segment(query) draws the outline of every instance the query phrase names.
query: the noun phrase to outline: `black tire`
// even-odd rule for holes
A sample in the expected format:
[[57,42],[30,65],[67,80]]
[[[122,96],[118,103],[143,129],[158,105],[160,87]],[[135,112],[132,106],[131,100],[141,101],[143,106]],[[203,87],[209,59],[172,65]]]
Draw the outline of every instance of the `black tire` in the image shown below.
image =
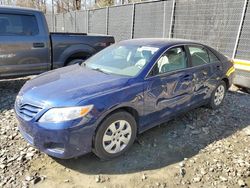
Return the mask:
[[250,88],[245,88],[245,91],[250,94]]
[[66,65],[67,66],[74,65],[75,64],[79,64],[83,62],[85,60],[81,59],[73,59],[69,61]]
[[[208,106],[212,109],[216,109],[220,107],[222,105],[225,98],[227,89],[226,84],[224,81],[221,81],[217,86],[213,92],[212,92],[209,104]],[[217,91],[219,87],[223,87],[224,89],[224,94],[222,99],[220,103],[219,104],[217,103],[216,105],[216,91]]]
[[[98,128],[98,129],[94,138],[94,142],[93,147],[94,145],[93,151],[100,159],[104,160],[108,160],[119,156],[126,152],[132,145],[133,144],[137,134],[137,127],[136,122],[133,116],[129,113],[125,111],[119,111],[117,112],[112,114],[105,119]],[[125,120],[130,125],[131,129],[131,134],[128,144],[125,144],[124,149],[116,153],[110,153],[106,151],[103,145],[103,138],[105,134],[108,134],[105,132],[111,130],[109,129],[108,129],[112,123],[116,122],[119,120]],[[113,132],[112,135],[110,136],[113,136]]]

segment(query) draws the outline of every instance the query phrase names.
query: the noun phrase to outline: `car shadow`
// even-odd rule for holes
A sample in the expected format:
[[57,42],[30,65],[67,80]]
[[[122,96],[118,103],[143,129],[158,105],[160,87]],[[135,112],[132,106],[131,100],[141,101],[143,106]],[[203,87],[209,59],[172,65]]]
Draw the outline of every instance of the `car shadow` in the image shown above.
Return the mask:
[[93,154],[89,154],[76,159],[63,160],[55,159],[57,162],[66,167],[85,174],[121,174],[130,173],[161,168],[183,160],[185,158],[189,158],[197,154],[201,150],[214,141],[220,140],[229,136],[249,125],[250,125],[250,119],[249,115],[250,107],[250,95],[242,93],[229,92],[225,100],[224,104],[220,109],[214,110],[208,109],[204,107],[198,108],[184,114],[166,123],[153,128],[138,136],[137,140],[130,150],[124,155],[109,161],[101,161]]
[[12,79],[8,79],[0,80],[0,95],[1,93],[0,100],[0,112],[7,110],[9,110],[13,109],[16,96],[20,90],[21,88],[30,78],[26,77],[22,77],[24,78]]

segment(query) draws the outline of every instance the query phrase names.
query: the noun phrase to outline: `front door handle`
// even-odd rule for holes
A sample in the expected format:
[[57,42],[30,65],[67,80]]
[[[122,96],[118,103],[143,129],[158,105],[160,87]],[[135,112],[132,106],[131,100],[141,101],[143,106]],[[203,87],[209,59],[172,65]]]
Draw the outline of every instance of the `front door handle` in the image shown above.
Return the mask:
[[43,43],[33,43],[33,47],[36,48],[44,48],[45,46],[45,44]]
[[208,72],[207,74],[207,71],[202,71],[203,76],[207,76]]
[[193,77],[190,75],[187,75],[183,76],[182,80],[184,81],[188,81],[192,80]]

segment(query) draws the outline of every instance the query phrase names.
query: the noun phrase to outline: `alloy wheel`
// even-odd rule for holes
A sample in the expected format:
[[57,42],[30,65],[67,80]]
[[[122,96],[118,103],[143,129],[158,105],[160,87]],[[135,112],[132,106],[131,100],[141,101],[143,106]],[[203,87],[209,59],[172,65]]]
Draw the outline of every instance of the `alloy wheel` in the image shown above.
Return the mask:
[[221,104],[224,98],[225,94],[225,89],[223,85],[219,85],[216,90],[215,92],[214,99],[214,104],[217,106]]

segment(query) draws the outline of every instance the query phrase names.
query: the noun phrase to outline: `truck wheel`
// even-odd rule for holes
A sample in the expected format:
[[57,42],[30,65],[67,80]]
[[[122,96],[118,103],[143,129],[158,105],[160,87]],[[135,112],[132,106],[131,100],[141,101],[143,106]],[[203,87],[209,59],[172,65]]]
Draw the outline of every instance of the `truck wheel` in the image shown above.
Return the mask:
[[215,109],[219,108],[222,104],[224,100],[226,93],[226,83],[223,81],[221,81],[217,86],[213,92],[212,93],[210,100],[209,107],[213,109]]
[[111,115],[103,121],[97,131],[96,135],[94,139],[94,147],[93,152],[100,158],[106,160],[122,155],[125,152],[132,146],[136,137],[137,128],[135,119],[132,115],[124,111],[120,111]]
[[66,65],[67,66],[71,65],[83,63],[82,62],[85,60],[81,59],[72,59],[74,60],[70,60]]

